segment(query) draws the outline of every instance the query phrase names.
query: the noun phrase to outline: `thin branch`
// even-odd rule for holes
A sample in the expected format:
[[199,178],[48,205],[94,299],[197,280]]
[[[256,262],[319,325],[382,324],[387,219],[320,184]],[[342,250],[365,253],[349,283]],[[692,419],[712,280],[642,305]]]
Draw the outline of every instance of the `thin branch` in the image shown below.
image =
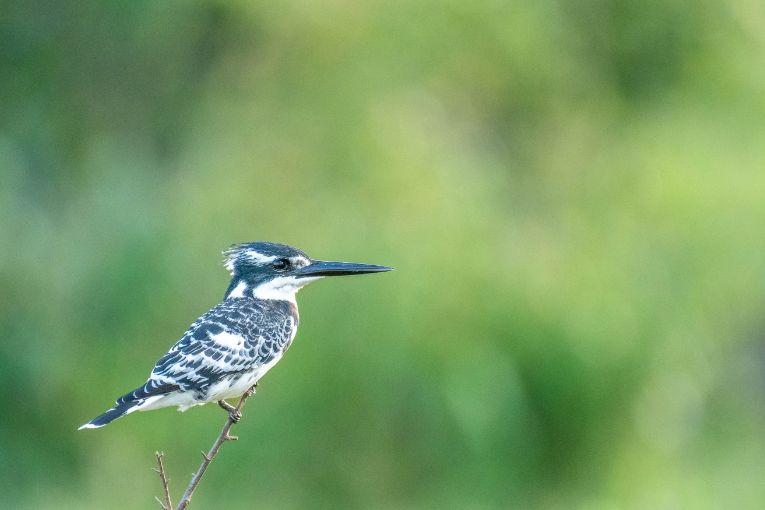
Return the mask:
[[159,451],[155,452],[155,454],[159,468],[154,469],[159,475],[162,484],[164,497],[164,502],[157,497],[154,497],[160,504],[164,510],[172,510],[173,506],[172,506],[165,466],[164,465],[164,453]]
[[248,397],[254,394],[257,385],[254,385],[242,396],[234,410],[230,412],[226,423],[208,453],[202,452],[203,460],[199,468],[192,478],[176,509],[177,510],[184,510],[189,504],[193,494],[200,482],[209,465],[224,442],[229,441],[237,440],[238,436],[231,436],[229,432],[233,424],[237,421],[243,407]]

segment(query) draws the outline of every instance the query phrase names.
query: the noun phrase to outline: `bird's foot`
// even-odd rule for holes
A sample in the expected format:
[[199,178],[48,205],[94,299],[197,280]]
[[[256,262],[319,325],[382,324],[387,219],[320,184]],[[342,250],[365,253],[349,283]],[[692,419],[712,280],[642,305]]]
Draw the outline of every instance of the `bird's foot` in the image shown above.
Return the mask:
[[251,396],[256,393],[257,385],[257,383],[256,383],[252,386],[245,392],[244,396],[248,396],[247,397]]
[[239,411],[233,406],[229,404],[224,400],[221,400],[217,402],[219,406],[223,409],[228,412],[229,418],[233,423],[238,423],[242,416],[240,411]]

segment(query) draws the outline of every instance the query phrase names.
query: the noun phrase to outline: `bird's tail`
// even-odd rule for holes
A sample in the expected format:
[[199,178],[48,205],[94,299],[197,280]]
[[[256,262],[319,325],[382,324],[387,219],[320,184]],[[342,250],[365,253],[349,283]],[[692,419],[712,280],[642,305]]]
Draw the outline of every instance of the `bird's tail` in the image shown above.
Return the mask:
[[77,429],[79,430],[87,428],[99,428],[110,423],[116,419],[137,410],[154,408],[149,406],[168,394],[181,388],[177,384],[163,383],[150,379],[147,383],[133,391],[128,393],[117,399],[115,406]]
[[145,401],[145,399],[139,399],[121,403],[103,413],[87,423],[79,427],[78,430],[89,428],[99,428],[104,426],[115,420],[140,408]]

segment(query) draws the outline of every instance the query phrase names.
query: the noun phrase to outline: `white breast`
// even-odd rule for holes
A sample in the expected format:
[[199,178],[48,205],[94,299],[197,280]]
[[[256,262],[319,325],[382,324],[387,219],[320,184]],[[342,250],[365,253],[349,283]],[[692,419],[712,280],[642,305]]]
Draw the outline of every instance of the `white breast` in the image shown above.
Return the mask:
[[205,402],[216,402],[219,400],[240,397],[262,377],[281,359],[281,355],[278,355],[267,363],[258,367],[252,371],[227,376],[209,387]]

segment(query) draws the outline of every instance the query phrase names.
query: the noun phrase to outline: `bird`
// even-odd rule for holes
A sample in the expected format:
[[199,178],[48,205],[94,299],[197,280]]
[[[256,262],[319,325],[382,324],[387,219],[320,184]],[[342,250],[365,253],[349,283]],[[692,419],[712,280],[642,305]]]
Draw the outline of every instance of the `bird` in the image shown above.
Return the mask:
[[296,293],[304,286],[325,277],[374,273],[390,271],[391,267],[367,264],[314,260],[299,249],[279,243],[257,241],[236,244],[224,251],[224,266],[231,274],[230,283],[221,302],[199,317],[165,355],[156,362],[145,384],[117,399],[113,407],[83,425],[79,429],[100,428],[121,417],[136,411],[145,411],[174,406],[182,412],[194,406],[217,402],[235,423],[242,416],[225,400],[245,395],[280,359],[293,342],[299,321]]

